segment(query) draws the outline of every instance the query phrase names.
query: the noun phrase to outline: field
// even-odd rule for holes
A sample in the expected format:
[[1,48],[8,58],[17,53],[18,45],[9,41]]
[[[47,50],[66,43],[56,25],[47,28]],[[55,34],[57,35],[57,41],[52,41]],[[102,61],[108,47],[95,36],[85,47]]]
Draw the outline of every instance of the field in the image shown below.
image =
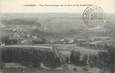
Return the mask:
[[5,69],[1,71],[3,72],[1,73],[65,73],[62,71],[50,71],[44,70],[32,69],[23,69],[25,70],[19,69]]
[[[29,67],[23,68],[14,68],[10,67],[8,68],[4,68],[0,71],[3,73],[102,73],[98,71],[102,71],[100,69],[96,68],[97,67],[92,68],[88,66],[89,67],[85,66],[75,66],[76,68],[76,70],[69,70],[67,69],[72,69],[72,67],[75,65],[71,65],[71,68],[68,68],[64,69],[62,66],[61,68],[63,68],[63,70],[47,70],[40,68],[32,68],[34,67],[28,68]],[[56,44],[58,45],[55,44],[56,47],[57,45],[58,49],[60,49],[62,51],[72,51],[70,50],[74,49],[74,51],[79,51],[83,56],[85,54],[90,55],[94,55],[102,50],[97,50],[85,48],[83,47],[77,46],[74,44]],[[38,47],[49,46],[45,48],[47,49],[49,47],[50,49],[51,45],[45,44],[43,45],[40,46],[40,45],[35,46],[37,45],[33,46],[26,46],[28,45],[19,46],[18,44],[18,49],[19,47],[23,47],[24,49],[24,47],[28,49],[31,47],[32,48],[37,48],[38,50]],[[7,46],[5,47],[12,48],[14,47],[15,49],[17,46],[15,45],[13,46]],[[79,57],[82,58],[82,56]]]
[[[64,70],[66,71],[62,70],[46,70],[34,68],[18,69],[14,68],[7,68],[2,70],[2,73],[101,73],[102,71],[100,69],[96,68],[87,68],[83,67],[85,68],[82,67],[78,67],[78,70],[74,71],[75,70],[71,71],[73,70],[68,71],[70,70]],[[89,70],[84,70],[87,69]]]

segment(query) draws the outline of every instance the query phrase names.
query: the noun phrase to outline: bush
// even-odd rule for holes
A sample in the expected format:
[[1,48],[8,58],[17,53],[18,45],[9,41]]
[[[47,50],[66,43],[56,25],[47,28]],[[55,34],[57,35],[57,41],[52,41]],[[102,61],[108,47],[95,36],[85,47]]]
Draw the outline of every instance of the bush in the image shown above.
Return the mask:
[[111,46],[108,46],[108,49],[106,46],[107,50],[108,51],[103,52],[99,52],[99,53],[96,57],[95,55],[95,59],[93,61],[94,63],[92,64],[99,68],[109,71],[109,73],[114,73],[115,71],[115,48]]
[[10,39],[9,36],[5,36],[1,38],[0,41],[1,42],[5,44],[6,45],[13,45],[18,43],[18,40],[16,39]]
[[72,50],[70,58],[70,62],[71,64],[80,65],[80,52],[79,52]]
[[39,48],[35,48],[23,47],[22,48],[16,47],[3,47],[1,48],[2,50],[2,58],[1,56],[3,63],[5,63],[12,62],[22,64],[22,65],[30,67],[30,66],[35,67],[40,67],[40,63],[42,63],[47,66],[53,68],[58,66],[62,66],[61,65],[59,58],[57,57],[56,56],[54,53],[49,50],[40,50]]

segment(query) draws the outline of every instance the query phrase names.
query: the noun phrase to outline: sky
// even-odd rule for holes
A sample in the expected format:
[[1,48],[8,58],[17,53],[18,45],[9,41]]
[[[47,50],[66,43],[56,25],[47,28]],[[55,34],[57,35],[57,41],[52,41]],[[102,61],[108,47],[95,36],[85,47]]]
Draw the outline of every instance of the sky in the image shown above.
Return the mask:
[[[0,13],[79,13],[84,12],[85,8],[89,5],[91,5],[89,4],[95,5],[102,8],[106,14],[107,13],[115,14],[115,0],[0,0]],[[78,5],[76,6],[39,6],[42,5],[46,5],[44,4],[51,5]],[[35,6],[23,6],[25,5],[37,5]],[[84,5],[86,6],[83,6]]]

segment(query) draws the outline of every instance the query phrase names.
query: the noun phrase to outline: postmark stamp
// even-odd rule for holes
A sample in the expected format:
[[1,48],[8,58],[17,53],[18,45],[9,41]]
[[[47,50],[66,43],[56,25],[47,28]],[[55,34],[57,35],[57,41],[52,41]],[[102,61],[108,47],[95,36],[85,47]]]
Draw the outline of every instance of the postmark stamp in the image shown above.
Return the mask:
[[85,24],[90,28],[91,27],[95,27],[102,24],[103,20],[103,15],[104,11],[103,10],[100,6],[93,5],[86,7],[86,8],[83,13],[82,16],[82,17],[84,24]]

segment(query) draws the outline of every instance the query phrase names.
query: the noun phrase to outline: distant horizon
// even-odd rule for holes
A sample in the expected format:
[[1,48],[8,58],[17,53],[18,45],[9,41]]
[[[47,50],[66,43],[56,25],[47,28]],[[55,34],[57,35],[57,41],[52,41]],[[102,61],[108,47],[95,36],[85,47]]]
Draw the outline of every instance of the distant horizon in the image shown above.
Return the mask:
[[[2,24],[8,25],[2,22],[4,22],[4,20],[9,22],[12,23],[12,20],[14,24],[15,22],[15,18],[18,22],[19,19],[19,21],[21,20],[22,22],[19,22],[21,25],[24,20],[26,22],[28,23],[28,21],[33,22],[35,22],[35,24],[41,24],[43,27],[44,28],[50,31],[56,31],[58,30],[60,32],[69,30],[73,29],[71,30],[75,29],[73,30],[77,29],[75,30],[84,30],[82,29],[88,25],[86,24],[84,24],[82,17],[82,13],[5,13],[1,14],[0,12],[0,21],[2,26]],[[115,19],[114,21],[115,15],[109,14],[105,14],[104,17],[104,19],[108,21],[114,25]],[[111,27],[111,25],[106,25],[108,29],[108,26]],[[102,30],[103,28],[101,29],[100,27],[102,26],[98,27]],[[60,28],[61,29],[56,29],[56,28]],[[108,23],[109,22],[105,23],[108,24]],[[95,30],[94,27],[93,29]]]

